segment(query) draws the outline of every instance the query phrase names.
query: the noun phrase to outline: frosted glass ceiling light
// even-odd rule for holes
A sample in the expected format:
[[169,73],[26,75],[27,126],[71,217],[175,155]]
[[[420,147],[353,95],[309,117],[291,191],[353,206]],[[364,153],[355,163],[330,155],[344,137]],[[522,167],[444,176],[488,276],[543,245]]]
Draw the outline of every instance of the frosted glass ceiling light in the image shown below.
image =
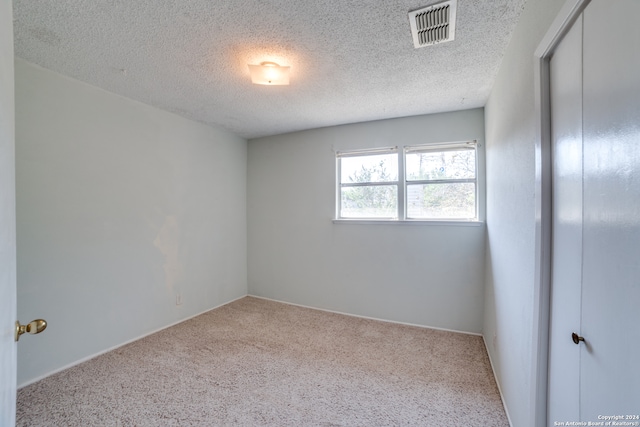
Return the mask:
[[269,85],[289,85],[289,76],[290,66],[280,66],[276,63],[272,62],[263,62],[259,65],[249,65],[252,83],[254,84]]

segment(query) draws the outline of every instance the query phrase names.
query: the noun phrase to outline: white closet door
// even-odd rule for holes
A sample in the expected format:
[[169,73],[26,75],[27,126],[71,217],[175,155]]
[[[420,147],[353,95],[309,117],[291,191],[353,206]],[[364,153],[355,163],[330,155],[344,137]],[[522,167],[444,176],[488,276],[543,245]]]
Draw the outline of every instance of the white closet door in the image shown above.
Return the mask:
[[586,341],[581,353],[581,419],[596,422],[598,415],[640,415],[640,24],[640,0],[594,0],[584,12],[583,94],[584,146],[584,201],[582,315],[582,333]]
[[[637,23],[640,16],[640,0],[593,0],[557,48],[550,62],[553,160],[553,262],[552,271],[549,376],[549,423],[572,421],[595,422],[608,415],[640,416],[640,27]],[[575,345],[570,337],[573,332],[585,338]]]
[[553,255],[550,345],[549,376],[549,426],[555,421],[577,420],[579,416],[580,347],[574,344],[571,338],[572,332],[580,333],[580,321],[582,266],[582,108],[582,18],[580,17],[556,49],[550,61],[551,106],[552,120],[552,180],[553,184],[552,205],[552,251]]

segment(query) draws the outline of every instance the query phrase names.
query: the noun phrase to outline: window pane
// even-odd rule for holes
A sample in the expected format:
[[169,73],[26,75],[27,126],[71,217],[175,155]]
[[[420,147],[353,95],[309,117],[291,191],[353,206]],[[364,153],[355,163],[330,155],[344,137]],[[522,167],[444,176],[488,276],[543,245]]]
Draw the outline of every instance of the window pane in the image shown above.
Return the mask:
[[340,159],[341,165],[341,183],[387,182],[398,181],[398,153],[391,153],[389,154],[382,154],[366,156],[343,157]]
[[341,209],[340,216],[344,218],[397,218],[397,185],[376,185],[374,186],[346,187],[341,188]]
[[466,179],[476,177],[475,164],[475,149],[461,149],[459,150],[450,150],[427,152],[407,153],[405,158],[406,160],[406,177],[407,181],[416,180]]
[[475,198],[475,183],[447,183],[445,184],[421,184],[407,185],[407,218],[422,219],[426,218],[435,219],[468,219],[476,217]]

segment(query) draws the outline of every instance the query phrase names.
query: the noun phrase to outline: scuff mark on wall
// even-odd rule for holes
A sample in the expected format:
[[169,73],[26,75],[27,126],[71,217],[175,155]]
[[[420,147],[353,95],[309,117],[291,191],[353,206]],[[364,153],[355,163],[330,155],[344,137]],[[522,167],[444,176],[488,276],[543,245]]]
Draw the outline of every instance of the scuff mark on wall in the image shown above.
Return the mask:
[[160,229],[156,238],[153,243],[163,255],[165,259],[163,265],[166,288],[173,291],[177,289],[177,285],[181,283],[183,276],[183,266],[179,258],[180,227],[177,219],[173,214],[165,217],[164,223]]

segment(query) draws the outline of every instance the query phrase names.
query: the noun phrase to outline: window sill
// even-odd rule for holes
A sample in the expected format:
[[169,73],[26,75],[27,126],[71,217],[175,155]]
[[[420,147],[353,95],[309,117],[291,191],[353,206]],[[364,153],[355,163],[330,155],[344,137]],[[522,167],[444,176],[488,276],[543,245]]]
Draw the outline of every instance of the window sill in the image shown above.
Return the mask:
[[418,225],[425,226],[454,226],[477,227],[484,226],[484,222],[477,220],[406,220],[384,219],[334,219],[331,221],[335,224],[347,224],[370,225]]

